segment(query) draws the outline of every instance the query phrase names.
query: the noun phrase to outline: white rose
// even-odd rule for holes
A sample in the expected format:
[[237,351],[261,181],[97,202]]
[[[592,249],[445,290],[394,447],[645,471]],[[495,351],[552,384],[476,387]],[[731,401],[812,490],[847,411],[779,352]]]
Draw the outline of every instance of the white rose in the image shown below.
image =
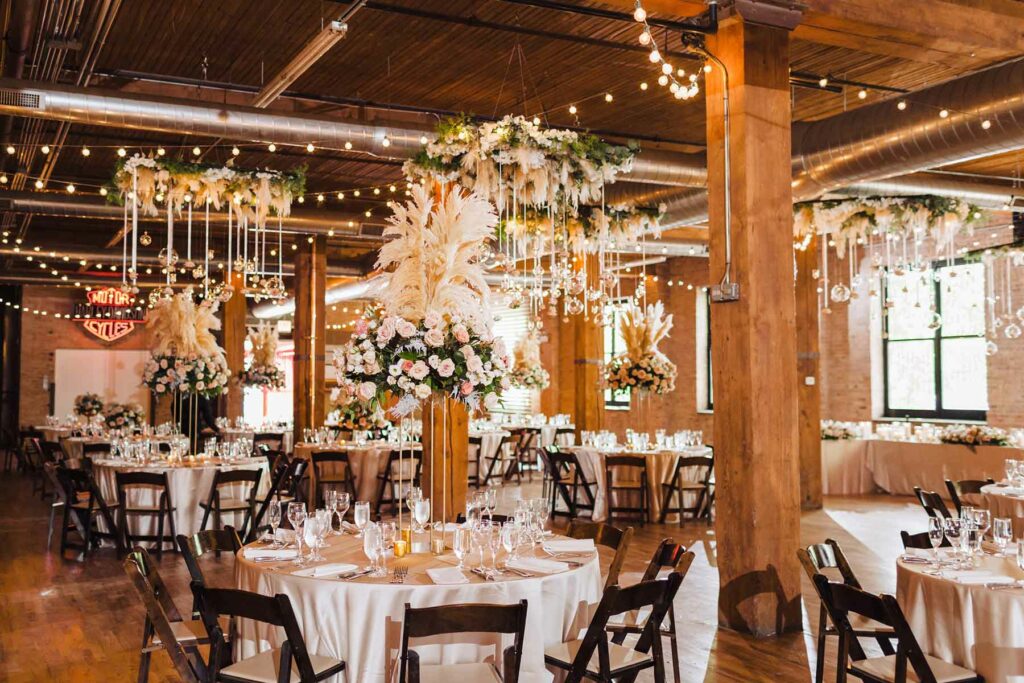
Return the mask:
[[465,358],[469,358],[476,355],[475,349],[467,344],[462,346],[459,350]]
[[432,328],[427,331],[424,336],[424,342],[431,347],[441,347],[444,343],[444,336],[441,330],[436,328]]
[[422,380],[430,373],[430,369],[424,361],[419,360],[414,363],[412,368],[410,369],[409,374],[414,380]]
[[375,352],[371,351],[367,351],[362,354],[362,361],[366,363],[372,363],[376,358]]
[[398,377],[401,373],[401,368],[398,364],[394,364],[389,367],[389,375],[393,377]]
[[394,337],[395,331],[395,325],[392,318],[386,318],[381,324],[376,336],[378,344],[383,345],[390,341]]
[[439,357],[436,355],[432,355],[427,359],[427,364],[432,368],[436,369],[440,361]]
[[438,374],[443,378],[451,377],[455,370],[455,363],[450,359],[446,358],[439,363],[437,369]]
[[416,326],[404,319],[400,319],[395,323],[395,328],[399,335],[406,339],[416,335],[417,331]]
[[443,321],[442,317],[435,311],[432,311],[427,313],[424,319],[424,325],[428,328],[435,328],[439,326]]
[[197,390],[203,390],[207,387],[206,386],[203,381],[199,381],[196,385]]
[[374,397],[376,393],[376,386],[371,382],[361,382],[357,388],[357,396],[364,401],[368,401]]
[[415,387],[414,394],[417,398],[422,399],[426,399],[431,394],[431,390],[429,386],[425,384],[420,384]]
[[496,408],[499,404],[499,400],[497,394],[493,392],[485,394],[484,405],[488,410],[492,410]]
[[479,356],[474,356],[467,358],[467,369],[471,372],[476,373],[482,371],[483,364]]

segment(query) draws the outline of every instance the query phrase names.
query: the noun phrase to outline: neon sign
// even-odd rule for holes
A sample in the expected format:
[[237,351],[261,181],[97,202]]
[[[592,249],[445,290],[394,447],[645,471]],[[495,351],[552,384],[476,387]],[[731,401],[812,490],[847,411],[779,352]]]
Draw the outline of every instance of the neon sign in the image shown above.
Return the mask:
[[87,303],[75,304],[74,319],[83,323],[83,328],[104,342],[113,342],[131,333],[137,324],[144,324],[146,315],[144,309],[133,307],[133,296],[115,288],[90,290],[87,294]]

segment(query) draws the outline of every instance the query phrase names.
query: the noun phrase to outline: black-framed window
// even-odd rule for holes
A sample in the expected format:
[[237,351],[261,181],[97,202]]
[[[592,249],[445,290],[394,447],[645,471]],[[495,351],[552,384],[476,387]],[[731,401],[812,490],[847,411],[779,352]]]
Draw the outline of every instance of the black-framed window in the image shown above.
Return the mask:
[[885,302],[883,325],[884,386],[885,416],[895,417],[985,420],[988,407],[986,345],[985,330],[985,275],[982,263],[955,263],[951,265],[936,265],[932,271],[902,273],[886,272],[884,276]]
[[[606,367],[613,358],[625,351],[625,345],[620,330],[620,318],[626,307],[626,302],[613,302],[606,305],[603,330],[604,352],[604,360]],[[605,407],[609,409],[622,410],[630,409],[630,393],[628,389],[616,391],[606,388],[604,393]]]

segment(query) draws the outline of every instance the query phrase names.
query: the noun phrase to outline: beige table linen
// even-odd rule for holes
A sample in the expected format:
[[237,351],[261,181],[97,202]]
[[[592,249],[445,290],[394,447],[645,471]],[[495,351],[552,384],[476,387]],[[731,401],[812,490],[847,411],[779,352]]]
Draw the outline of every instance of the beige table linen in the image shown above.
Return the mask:
[[[691,448],[675,451],[655,451],[643,452],[623,450],[604,451],[591,447],[573,447],[567,450],[575,451],[586,480],[596,483],[593,519],[600,522],[608,518],[608,497],[605,470],[605,458],[609,455],[642,455],[646,458],[651,516],[654,521],[658,520],[661,511],[663,492],[661,484],[670,482],[679,457],[711,456],[711,449],[704,447]],[[694,470],[686,476],[696,476],[696,468],[688,468]],[[639,501],[629,501],[628,505],[636,505]],[[687,505],[693,504],[693,500],[685,500]],[[584,494],[580,492],[581,500]]]
[[[290,598],[309,652],[344,659],[348,670],[330,680],[337,682],[374,683],[386,681],[399,653],[404,604],[422,607],[469,603],[513,604],[524,598],[529,602],[520,682],[550,681],[553,677],[543,664],[543,648],[576,637],[589,621],[590,607],[600,601],[603,585],[596,556],[579,567],[559,574],[523,578],[506,573],[491,583],[466,570],[467,585],[433,585],[426,572],[429,568],[452,567],[458,562],[450,551],[445,555],[413,554],[401,559],[388,558],[389,577],[377,579],[361,578],[348,582],[333,578],[311,578],[292,575],[298,567],[288,563],[256,563],[239,554],[236,569],[237,587],[266,595],[285,594]],[[479,661],[496,655],[499,663],[504,642],[497,649],[495,636],[483,634],[462,634],[416,643],[423,663],[457,663]],[[280,644],[281,633],[262,624],[244,621],[240,624],[239,653],[245,657]],[[327,538],[328,547],[322,551],[328,562],[367,565],[359,539],[347,535]],[[399,565],[410,568],[405,584],[390,584],[390,570]],[[524,557],[535,552],[524,550]]]
[[59,442],[60,440],[70,436],[73,430],[70,428],[64,428],[43,426],[37,428],[42,435],[44,441],[51,442]]
[[[241,438],[253,439],[256,431],[251,429],[221,428],[219,433],[218,438],[226,442],[231,442]],[[293,449],[293,432],[290,430],[270,430],[266,432],[258,432],[282,436],[282,450],[286,453],[292,453]]]
[[[190,535],[199,531],[204,512],[198,503],[206,500],[217,470],[258,469],[262,471],[257,498],[263,497],[270,488],[266,462],[260,459],[252,459],[246,462],[226,463],[214,461],[203,464],[174,466],[160,465],[144,466],[115,459],[93,460],[93,472],[105,500],[109,503],[117,502],[116,472],[167,472],[176,533]],[[157,517],[144,517],[134,516],[129,518],[129,528],[133,534],[153,535],[157,533]],[[135,489],[129,497],[129,506],[156,506],[159,501],[159,493],[155,490]],[[245,513],[226,513],[221,517],[225,525],[241,526]],[[229,490],[231,496],[240,497],[249,490],[247,485],[233,485],[222,490],[222,495]],[[171,533],[165,522],[165,533]]]
[[855,495],[871,493],[876,489],[871,470],[867,466],[867,449],[870,442],[862,440],[821,440],[822,479],[822,492],[827,495]]
[[[378,474],[383,472],[387,464],[391,451],[398,448],[397,444],[371,443],[360,446],[351,443],[327,444],[316,444],[300,443],[295,445],[294,456],[309,460],[313,452],[332,451],[342,451],[347,452],[356,490],[356,500],[376,503],[380,495],[380,482],[377,478]],[[331,463],[322,465],[322,476],[341,476],[342,465]],[[310,478],[309,500],[315,500],[316,484],[313,469],[309,468]],[[402,446],[406,453],[414,452],[419,454],[421,446],[415,443]],[[404,478],[411,478],[413,473],[410,460],[409,465],[402,473]]]
[[974,504],[990,509],[993,519],[999,517],[1012,519],[1015,539],[1024,538],[1024,489],[1010,487],[994,484],[982,488],[980,495],[971,497]]
[[[897,598],[920,645],[926,653],[976,671],[988,683],[1019,683],[1024,680],[1024,589],[992,590],[983,585],[969,585],[924,573],[928,565],[897,563]],[[1024,580],[1024,573],[1017,569],[1015,559],[987,556],[980,558],[979,570]]]

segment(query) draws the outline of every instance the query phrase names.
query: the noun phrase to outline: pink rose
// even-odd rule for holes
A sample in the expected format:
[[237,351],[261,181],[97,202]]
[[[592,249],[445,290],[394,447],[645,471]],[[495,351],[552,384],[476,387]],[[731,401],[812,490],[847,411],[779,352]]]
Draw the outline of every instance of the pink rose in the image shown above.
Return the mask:
[[414,379],[418,380],[418,381],[423,379],[429,374],[430,368],[424,361],[420,360],[414,363],[408,374]]
[[455,369],[455,363],[450,359],[444,359],[438,364],[437,369],[439,375],[443,378],[451,377]]
[[365,319],[359,319],[356,323],[354,328],[357,335],[365,335],[368,330],[368,326]]
[[470,336],[467,329],[464,325],[460,324],[454,326],[452,329],[452,333],[458,342],[464,344],[469,342]]
[[404,338],[409,338],[415,335],[417,331],[416,326],[404,319],[398,319],[395,325],[395,329],[398,333],[398,334]]
[[443,321],[442,317],[435,311],[431,311],[426,314],[424,318],[424,325],[428,328],[435,328],[439,326]]
[[443,345],[444,341],[444,336],[442,330],[435,328],[431,328],[424,334],[424,342],[431,347],[439,347]]
[[462,395],[467,396],[473,392],[473,384],[468,381],[463,381],[460,387],[460,391]]
[[385,318],[382,322],[377,332],[377,338],[378,344],[384,345],[393,338],[395,333],[395,324],[393,318]]
[[376,393],[376,386],[371,382],[363,382],[358,385],[357,391],[357,395],[361,400],[368,401],[374,397]]
[[414,363],[412,360],[406,359],[401,362],[401,367],[404,372],[408,373],[413,369]]

